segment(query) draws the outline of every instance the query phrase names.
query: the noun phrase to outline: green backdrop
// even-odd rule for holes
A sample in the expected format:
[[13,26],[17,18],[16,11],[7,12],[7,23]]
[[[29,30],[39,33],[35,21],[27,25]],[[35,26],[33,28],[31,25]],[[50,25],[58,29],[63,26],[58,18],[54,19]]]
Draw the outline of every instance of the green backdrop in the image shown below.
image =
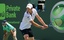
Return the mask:
[[[17,32],[17,36],[18,40],[23,40],[23,37],[19,29],[20,22],[21,22],[26,8],[27,3],[30,2],[36,5],[37,5],[37,1],[39,0],[34,1],[32,0],[0,0],[0,4],[3,3],[6,5],[9,5],[16,6],[20,7],[20,11],[15,11],[16,15],[16,18],[6,18],[6,17],[4,18],[11,22],[14,21],[18,21],[18,23],[13,22],[15,23],[11,23],[15,28],[16,26]],[[64,40],[64,33],[60,33],[58,32],[54,29],[52,28],[54,27],[49,27],[48,29],[42,30],[33,26],[32,25],[32,29],[35,39],[38,40]],[[38,12],[41,17],[42,17],[46,24],[49,24],[50,22],[50,13],[52,8],[56,3],[60,1],[61,0],[46,0],[45,4],[45,8],[46,7],[44,12],[40,12],[42,11]],[[0,40],[2,40],[3,36],[3,32],[2,25],[1,24],[2,20],[0,20]],[[35,21],[36,22],[40,24],[36,18]],[[9,36],[9,40],[12,40],[11,36],[10,38]],[[12,10],[9,14],[13,12]],[[0,10],[1,10],[1,9],[0,8]],[[7,12],[7,11],[6,10],[6,12]],[[8,10],[8,12],[9,12],[9,11]],[[5,14],[6,16],[6,13]],[[1,14],[0,13],[0,15],[1,15]],[[12,16],[13,16],[13,15],[12,14]]]

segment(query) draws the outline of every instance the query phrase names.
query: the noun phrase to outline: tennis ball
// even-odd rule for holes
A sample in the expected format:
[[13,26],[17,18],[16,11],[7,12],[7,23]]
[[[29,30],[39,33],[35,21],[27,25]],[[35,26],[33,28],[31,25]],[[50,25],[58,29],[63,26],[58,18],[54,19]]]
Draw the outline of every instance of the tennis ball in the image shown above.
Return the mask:
[[55,19],[55,21],[53,22],[55,22],[57,26],[61,26],[62,24],[62,20],[60,19]]

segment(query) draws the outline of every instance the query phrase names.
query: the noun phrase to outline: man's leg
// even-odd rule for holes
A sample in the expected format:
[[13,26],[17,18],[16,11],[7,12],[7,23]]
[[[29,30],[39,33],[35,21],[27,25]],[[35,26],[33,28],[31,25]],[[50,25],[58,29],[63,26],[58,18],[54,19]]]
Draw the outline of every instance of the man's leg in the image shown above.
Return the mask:
[[30,29],[19,30],[22,32],[24,39],[25,40],[34,40],[34,39],[31,29],[29,28]]
[[29,35],[27,34],[24,35],[24,40],[34,40],[34,37],[29,37]]
[[16,34],[16,30],[15,28],[13,36],[13,40],[17,40]]
[[7,34],[3,36],[3,40],[8,40],[8,38],[10,34],[11,33],[7,33]]
[[27,34],[24,35],[24,40],[29,40],[29,35]]
[[29,37],[29,40],[35,40],[34,37]]

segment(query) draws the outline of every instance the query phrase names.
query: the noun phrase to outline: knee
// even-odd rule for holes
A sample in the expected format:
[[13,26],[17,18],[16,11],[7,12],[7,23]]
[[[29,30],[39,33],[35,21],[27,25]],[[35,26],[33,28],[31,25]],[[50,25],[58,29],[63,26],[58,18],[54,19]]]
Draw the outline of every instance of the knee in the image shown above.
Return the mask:
[[24,37],[25,40],[29,40],[29,35],[27,34],[25,34]]
[[35,40],[34,37],[30,37],[29,40]]
[[13,34],[12,36],[15,37],[17,36]]
[[7,34],[4,34],[3,37],[7,37]]

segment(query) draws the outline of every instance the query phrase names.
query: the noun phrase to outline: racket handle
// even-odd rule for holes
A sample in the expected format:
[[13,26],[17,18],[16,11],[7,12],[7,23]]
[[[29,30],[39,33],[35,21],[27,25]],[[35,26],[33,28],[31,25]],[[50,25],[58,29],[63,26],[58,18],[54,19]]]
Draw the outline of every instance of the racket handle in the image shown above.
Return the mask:
[[52,27],[54,26],[50,23],[49,25],[48,23],[48,27]]

